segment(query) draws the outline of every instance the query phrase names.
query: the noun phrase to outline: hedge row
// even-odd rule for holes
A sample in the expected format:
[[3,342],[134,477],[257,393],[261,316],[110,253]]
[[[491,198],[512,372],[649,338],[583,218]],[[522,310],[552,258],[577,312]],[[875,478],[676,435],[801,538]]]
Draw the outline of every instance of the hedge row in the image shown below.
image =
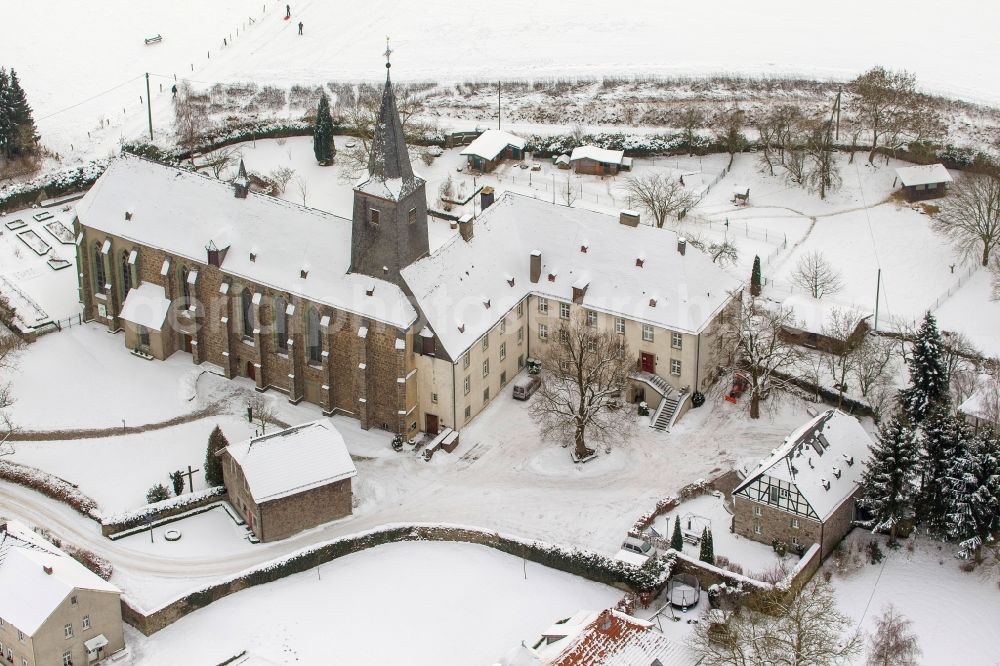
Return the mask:
[[101,516],[97,503],[80,491],[78,487],[60,478],[36,468],[9,461],[0,461],[0,479],[14,483],[34,490],[46,496],[66,504],[85,516],[100,522]]
[[27,182],[10,184],[0,188],[0,210],[21,208],[46,199],[89,188],[105,170],[110,162],[106,159],[98,159],[76,167],[65,168],[52,173],[46,173]]
[[106,536],[144,526],[148,523],[156,521],[220,499],[226,495],[226,490],[224,486],[218,486],[196,492],[186,494],[150,504],[137,509],[101,517],[102,531]]

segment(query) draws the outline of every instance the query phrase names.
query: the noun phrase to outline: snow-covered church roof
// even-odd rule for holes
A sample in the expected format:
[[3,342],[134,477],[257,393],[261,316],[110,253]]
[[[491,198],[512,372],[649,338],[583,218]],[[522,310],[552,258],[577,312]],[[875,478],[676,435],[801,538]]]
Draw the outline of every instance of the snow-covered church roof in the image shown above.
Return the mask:
[[357,471],[341,435],[329,419],[320,419],[297,426],[230,445],[226,449],[241,467],[254,501],[260,503],[281,498],[356,476]]
[[[408,327],[417,317],[405,294],[395,284],[364,275],[350,273],[352,221],[331,214],[252,192],[244,200],[234,196],[232,185],[208,176],[130,156],[116,159],[76,207],[82,225],[203,264],[207,263],[206,247],[213,241],[221,250],[228,246],[220,268],[225,273],[398,327]],[[366,293],[373,284],[375,288],[370,297]]]
[[[403,269],[402,275],[443,346],[452,358],[457,358],[529,293],[571,302],[575,287],[585,292],[581,301],[584,307],[686,333],[699,333],[743,284],[713,263],[708,256],[689,246],[683,256],[677,249],[678,236],[671,231],[645,226],[632,227],[620,224],[616,217],[579,208],[568,208],[507,192],[474,222],[474,237],[468,242],[457,235],[431,255]],[[541,253],[541,276],[537,284],[530,281],[530,255],[536,251]]]
[[820,414],[791,433],[784,442],[734,489],[735,494],[746,488],[763,475],[790,482],[795,486],[821,520],[827,519],[842,502],[852,496],[859,484],[871,452],[872,439],[857,419],[838,410],[831,409]]
[[0,618],[31,637],[74,590],[81,589],[121,594],[118,588],[95,574],[20,523],[10,521],[0,529]]

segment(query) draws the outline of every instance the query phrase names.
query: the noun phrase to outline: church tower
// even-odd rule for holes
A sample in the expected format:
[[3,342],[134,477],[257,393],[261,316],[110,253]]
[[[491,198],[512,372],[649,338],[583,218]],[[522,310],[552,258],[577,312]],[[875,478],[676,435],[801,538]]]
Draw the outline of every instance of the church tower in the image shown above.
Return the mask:
[[382,96],[380,112],[374,131],[368,166],[368,176],[354,188],[353,224],[351,256],[351,272],[364,274],[401,284],[400,270],[429,253],[425,181],[413,173],[389,74],[391,50],[386,46],[386,81]]

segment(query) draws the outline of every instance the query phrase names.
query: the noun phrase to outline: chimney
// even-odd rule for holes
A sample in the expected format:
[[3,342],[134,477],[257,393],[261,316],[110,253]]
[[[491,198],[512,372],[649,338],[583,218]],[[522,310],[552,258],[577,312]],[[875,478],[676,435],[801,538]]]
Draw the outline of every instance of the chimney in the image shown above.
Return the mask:
[[535,249],[530,256],[530,281],[536,284],[539,280],[541,272],[541,251]]
[[219,249],[213,241],[211,241],[206,248],[207,254],[207,263],[212,266],[217,267],[221,267],[221,264],[224,259],[229,247]]
[[582,304],[585,295],[589,286],[589,281],[585,278],[580,278],[573,286],[573,295],[572,299],[575,304]]
[[621,210],[619,220],[620,224],[632,227],[638,226],[640,219],[639,213],[633,210]]
[[473,237],[474,233],[473,226],[473,221],[474,219],[472,215],[467,213],[461,216],[458,221],[459,229],[462,238],[465,242],[469,242]]
[[484,211],[494,203],[494,190],[491,186],[486,186],[481,189],[480,195],[481,197],[481,210]]
[[677,243],[677,250],[679,254],[683,256],[686,254],[686,250],[687,242],[685,238],[679,237]]

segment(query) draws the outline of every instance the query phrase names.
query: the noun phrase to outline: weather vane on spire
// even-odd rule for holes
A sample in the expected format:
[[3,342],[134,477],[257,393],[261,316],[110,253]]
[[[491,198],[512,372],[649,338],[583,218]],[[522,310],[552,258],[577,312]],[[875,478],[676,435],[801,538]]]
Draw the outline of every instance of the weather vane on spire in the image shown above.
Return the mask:
[[386,60],[386,68],[391,68],[390,57],[393,51],[390,47],[389,43],[390,39],[388,35],[386,38],[386,49],[383,55],[385,56]]

